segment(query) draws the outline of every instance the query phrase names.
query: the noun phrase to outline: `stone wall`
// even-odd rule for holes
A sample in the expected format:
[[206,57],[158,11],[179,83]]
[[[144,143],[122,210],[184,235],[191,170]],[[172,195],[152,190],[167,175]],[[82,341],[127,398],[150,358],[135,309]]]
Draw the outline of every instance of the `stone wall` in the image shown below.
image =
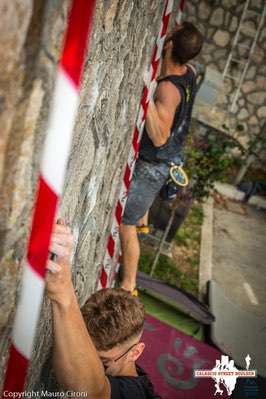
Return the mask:
[[[151,57],[151,53],[160,25],[164,1],[152,0],[106,0],[97,2],[91,40],[90,51],[86,60],[79,109],[63,198],[58,213],[64,217],[73,229],[76,243],[73,267],[73,277],[80,304],[84,302],[94,289],[106,245],[108,231],[113,215],[116,198],[128,153],[143,85],[142,77]],[[19,288],[23,256],[28,235],[41,151],[45,135],[51,97],[55,79],[56,68],[67,18],[69,0],[2,0],[0,6],[1,19],[0,32],[0,119],[1,123],[0,160],[1,205],[0,214],[0,288],[1,292],[0,311],[0,385],[3,378],[8,344]],[[50,366],[44,367],[51,343],[50,305],[45,302],[43,308],[29,381],[28,389],[50,386],[54,383],[48,383]]]
[[[236,87],[236,81],[232,79],[225,79],[224,92],[220,95],[217,105],[214,124],[220,123],[219,129],[226,123],[236,138],[246,147],[260,131],[266,119],[266,28],[265,20],[260,34],[245,77],[236,106],[236,114],[229,113]],[[241,17],[246,0],[223,0],[219,1],[211,0],[191,0],[186,2],[186,19],[196,24],[205,36],[205,42],[202,53],[199,57],[199,62],[213,69],[223,73]],[[254,35],[252,31],[256,30],[265,4],[265,0],[250,0],[249,10],[251,11],[247,13],[240,36],[239,44],[247,46],[248,48],[238,46],[234,54],[234,58],[240,61],[244,61],[247,56],[252,43],[252,39]],[[238,63],[234,63],[228,73],[236,78],[241,74],[242,65]],[[241,129],[237,129],[240,125]]]

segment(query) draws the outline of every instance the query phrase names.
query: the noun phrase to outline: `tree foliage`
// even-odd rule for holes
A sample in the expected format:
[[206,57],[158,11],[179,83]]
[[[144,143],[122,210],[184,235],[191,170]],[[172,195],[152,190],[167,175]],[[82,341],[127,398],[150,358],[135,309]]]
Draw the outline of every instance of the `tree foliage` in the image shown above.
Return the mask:
[[190,178],[190,187],[189,191],[192,191],[192,198],[199,200],[209,196],[210,190],[214,187],[214,182],[218,180],[223,180],[233,164],[234,160],[233,149],[237,148],[241,150],[238,143],[232,138],[213,131],[208,131],[203,135],[199,136],[190,134],[188,140],[185,152],[185,166]]

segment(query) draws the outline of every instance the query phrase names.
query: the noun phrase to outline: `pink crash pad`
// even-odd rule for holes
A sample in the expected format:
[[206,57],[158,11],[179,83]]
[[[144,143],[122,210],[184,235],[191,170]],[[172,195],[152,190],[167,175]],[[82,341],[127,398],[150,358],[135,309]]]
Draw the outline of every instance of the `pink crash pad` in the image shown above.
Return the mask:
[[[207,399],[218,398],[214,394],[216,389],[214,380],[210,378],[194,378],[193,373],[193,369],[211,369],[215,366],[216,360],[221,359],[221,352],[208,345],[197,340],[156,319],[148,314],[145,323],[144,338],[146,348],[139,362],[140,366],[143,367],[153,383],[156,392],[164,399]],[[227,399],[228,395],[224,392],[222,398]]]

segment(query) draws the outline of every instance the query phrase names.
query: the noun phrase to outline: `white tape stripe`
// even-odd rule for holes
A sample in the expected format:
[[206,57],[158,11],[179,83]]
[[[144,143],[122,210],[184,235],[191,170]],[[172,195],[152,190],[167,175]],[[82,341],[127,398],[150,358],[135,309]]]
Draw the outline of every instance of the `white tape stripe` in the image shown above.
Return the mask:
[[162,20],[160,27],[159,33],[157,37],[157,42],[162,36],[162,34],[164,27],[163,21]]
[[130,177],[132,174],[132,166],[134,162],[135,152],[134,148],[135,147],[131,146],[129,152],[129,154],[127,164],[131,172]]
[[146,87],[147,86],[148,88],[152,80],[153,70],[153,66],[151,65],[149,69],[147,81]]
[[113,260],[114,259],[109,256],[107,260],[105,261],[104,265],[104,269],[109,279],[109,273],[112,268]]
[[179,26],[181,23],[182,19],[182,15],[183,15],[182,11],[179,11],[176,18],[176,22]]
[[103,263],[104,267],[105,271],[106,269],[106,265],[110,263],[112,259],[109,254],[109,253],[108,249],[105,254]]
[[142,133],[144,129],[145,121],[145,119],[140,126],[139,133],[140,131],[140,136],[142,136]]
[[157,42],[157,50],[155,58],[156,61],[160,59],[161,57],[162,52],[165,39],[166,35],[164,35],[164,36],[160,38]]
[[99,279],[96,291],[98,291],[102,289],[103,289],[103,287],[101,283],[101,279],[99,277]]
[[148,95],[148,101],[150,102],[152,99],[154,95],[155,91],[157,87],[157,80],[153,80],[149,88]]
[[119,200],[122,206],[122,207],[124,211],[124,199],[125,195],[127,198],[127,193],[128,189],[126,187],[124,180],[123,181],[121,185],[120,191]]
[[249,283],[245,283],[247,282],[243,283],[243,285],[249,298],[250,302],[254,305],[259,305],[259,303],[256,296],[255,295],[253,290]]
[[59,68],[54,95],[50,117],[48,124],[47,136],[46,138],[43,157],[41,167],[41,172],[47,182],[55,193],[59,196],[62,192],[65,172],[68,158],[71,146],[72,136],[79,99],[78,92],[62,68]]
[[127,198],[128,189],[124,182],[123,181],[122,189],[121,202],[123,209],[124,207],[125,201]]
[[168,3],[165,14],[166,15],[170,14],[172,12],[174,0],[168,0]]
[[137,127],[139,131],[140,131],[142,123],[143,123],[142,120],[144,113],[143,107],[141,105],[139,112],[137,120]]
[[116,239],[118,239],[119,233],[119,226],[118,222],[116,218],[116,215],[114,218],[114,222],[112,226],[111,233],[111,235],[115,242]]
[[32,268],[25,260],[25,262],[22,280],[21,292],[14,323],[13,334],[13,342],[19,352],[29,360],[31,357],[35,334],[39,318],[39,314],[42,303],[44,287],[45,287],[45,280],[40,277]]

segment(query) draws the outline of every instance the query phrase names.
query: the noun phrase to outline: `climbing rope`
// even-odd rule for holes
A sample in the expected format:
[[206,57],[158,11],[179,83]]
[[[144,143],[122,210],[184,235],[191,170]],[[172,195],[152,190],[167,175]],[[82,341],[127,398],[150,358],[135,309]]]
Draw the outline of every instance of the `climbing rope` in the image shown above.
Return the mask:
[[27,254],[23,267],[22,284],[18,306],[16,312],[3,391],[7,397],[9,392],[22,392],[25,385],[27,372],[33,349],[34,339],[39,318],[45,284],[45,273],[51,235],[58,202],[62,192],[66,167],[70,149],[73,129],[79,101],[79,94],[81,75],[89,31],[92,23],[92,18],[95,5],[95,0],[87,2],[83,0],[73,0],[70,12],[63,50],[59,66],[53,98],[53,104],[50,116],[41,166],[31,232],[28,244]]

